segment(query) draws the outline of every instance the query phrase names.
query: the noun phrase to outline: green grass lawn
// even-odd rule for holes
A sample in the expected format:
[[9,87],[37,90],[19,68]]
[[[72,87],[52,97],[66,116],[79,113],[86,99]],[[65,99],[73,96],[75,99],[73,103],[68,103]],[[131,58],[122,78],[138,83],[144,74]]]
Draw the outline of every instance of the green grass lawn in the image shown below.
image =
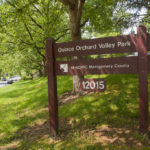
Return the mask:
[[[0,88],[0,149],[33,150],[76,150],[80,149],[87,150],[130,150],[139,149],[146,150],[150,149],[150,143],[147,136],[138,134],[138,125],[139,121],[138,116],[138,79],[137,75],[113,75],[109,76],[104,76],[107,82],[107,90],[102,93],[93,93],[74,99],[72,95],[67,97],[71,100],[60,106],[59,107],[59,133],[58,137],[52,138],[49,134],[49,120],[48,107],[47,78],[41,78],[34,80],[20,81],[10,86]],[[72,88],[72,78],[68,76],[58,77],[58,95],[60,95],[71,90]],[[150,94],[150,87],[149,92]]]

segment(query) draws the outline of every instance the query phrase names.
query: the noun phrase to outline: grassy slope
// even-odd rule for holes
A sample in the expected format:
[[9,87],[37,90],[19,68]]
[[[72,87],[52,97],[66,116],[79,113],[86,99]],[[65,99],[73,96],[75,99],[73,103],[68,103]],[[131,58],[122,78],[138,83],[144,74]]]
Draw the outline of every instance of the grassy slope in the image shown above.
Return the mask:
[[[97,93],[83,96],[72,102],[59,107],[60,125],[60,130],[59,135],[56,139],[52,139],[49,135],[48,126],[48,111],[47,107],[48,103],[47,98],[47,89],[46,78],[43,78],[32,81],[21,81],[9,87],[0,88],[0,149],[21,149],[19,150],[38,149],[69,149],[108,149],[138,149],[140,148],[144,150],[150,149],[147,137],[138,134],[138,84],[138,80],[136,75],[113,75],[109,76],[106,76],[107,84],[107,90],[103,93]],[[71,77],[58,77],[58,93],[59,95],[72,89],[72,81]]]

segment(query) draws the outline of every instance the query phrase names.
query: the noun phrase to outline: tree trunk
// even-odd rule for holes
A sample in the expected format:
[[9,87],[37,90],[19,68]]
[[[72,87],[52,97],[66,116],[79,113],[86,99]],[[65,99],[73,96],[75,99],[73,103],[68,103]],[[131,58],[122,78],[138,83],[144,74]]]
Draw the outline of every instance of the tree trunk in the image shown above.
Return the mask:
[[[75,0],[77,1],[74,2],[74,7],[70,6],[69,7],[69,12],[70,24],[70,28],[72,41],[81,40],[81,30],[80,26],[81,14],[81,10],[78,9],[80,9],[79,6],[80,1]],[[83,76],[79,76],[75,75],[74,77],[73,75],[73,93],[76,94],[80,94],[81,92],[80,86],[79,82],[80,84],[80,79],[84,77]],[[80,57],[74,56],[73,59],[77,59]]]
[[[68,7],[70,22],[70,28],[72,41],[81,40],[81,28],[80,23],[81,21],[82,11],[85,1],[86,0],[58,0]],[[79,82],[80,78],[83,78],[83,76],[73,76],[73,93],[75,93],[76,94],[81,92],[79,85]],[[73,57],[73,59],[77,59],[79,57]]]

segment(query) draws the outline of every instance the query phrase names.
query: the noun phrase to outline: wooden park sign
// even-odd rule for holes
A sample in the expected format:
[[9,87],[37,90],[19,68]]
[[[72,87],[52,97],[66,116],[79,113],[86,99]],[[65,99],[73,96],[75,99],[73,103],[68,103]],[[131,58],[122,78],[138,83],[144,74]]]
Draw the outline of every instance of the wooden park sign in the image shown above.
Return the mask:
[[[138,74],[139,76],[139,126],[140,132],[144,133],[148,133],[148,72],[150,72],[150,56],[148,56],[148,50],[150,50],[150,34],[146,33],[146,28],[143,26],[139,26],[137,32],[137,34],[133,34],[113,37],[100,38],[96,39],[84,40],[68,42],[61,43],[57,43],[51,38],[47,39],[46,50],[47,61],[48,83],[48,95],[49,103],[50,125],[50,132],[52,135],[56,135],[58,131],[58,110],[57,89],[57,84],[56,75],[72,75],[107,74]],[[87,59],[79,59],[68,61],[56,61],[56,58],[61,57],[81,56],[94,55],[106,54],[121,53],[125,53],[127,52],[138,52],[138,56],[126,57],[128,56],[120,57],[109,58]],[[106,81],[103,79],[84,79],[80,81],[80,86],[82,90],[91,91],[104,91],[106,88]]]

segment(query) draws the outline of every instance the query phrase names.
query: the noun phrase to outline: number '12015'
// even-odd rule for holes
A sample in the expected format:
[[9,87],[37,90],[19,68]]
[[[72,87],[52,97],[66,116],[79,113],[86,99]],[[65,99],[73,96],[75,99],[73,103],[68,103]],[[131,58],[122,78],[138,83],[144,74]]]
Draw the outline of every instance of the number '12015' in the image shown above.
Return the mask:
[[101,90],[105,88],[105,86],[104,81],[83,81],[82,83],[83,89],[88,89],[86,90],[91,89],[97,89]]

